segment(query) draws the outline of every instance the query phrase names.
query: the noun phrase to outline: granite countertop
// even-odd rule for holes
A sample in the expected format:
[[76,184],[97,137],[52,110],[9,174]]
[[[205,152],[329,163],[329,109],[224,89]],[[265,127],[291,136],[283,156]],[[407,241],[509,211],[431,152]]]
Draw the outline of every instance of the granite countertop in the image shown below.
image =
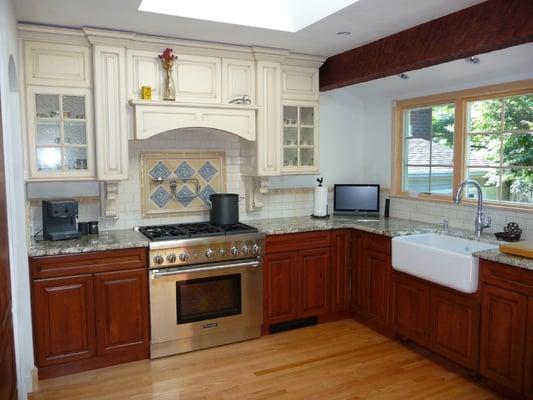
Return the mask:
[[28,253],[30,257],[47,256],[109,250],[144,247],[148,247],[150,241],[141,234],[131,228],[127,230],[117,230],[101,232],[97,235],[82,236],[81,238],[77,239],[57,241],[39,240],[32,240],[29,246]]
[[[340,216],[332,216],[327,219],[313,219],[305,215],[304,217],[295,217],[247,220],[242,222],[255,227],[267,235],[350,228],[391,237],[408,235],[420,233],[444,233],[441,225],[396,218]],[[33,257],[130,248],[143,247],[148,247],[149,240],[133,229],[103,232],[96,236],[85,236],[79,239],[60,241],[38,241],[32,240],[29,247],[29,256]],[[525,269],[533,270],[533,259],[529,259],[505,254],[496,249],[481,251],[473,254],[479,258],[498,262]],[[450,228],[446,234],[454,236],[497,244],[499,243],[491,233],[484,234],[481,238],[477,238],[472,230]]]
[[[333,216],[324,220],[311,218],[307,217],[296,217],[250,220],[244,222],[257,228],[267,234],[281,234],[333,229],[350,228],[391,237],[423,233],[444,233],[441,225],[396,218],[370,218],[347,216]],[[502,253],[497,249],[476,252],[474,255],[480,258],[526,269],[533,270],[533,259],[515,256]],[[487,233],[478,238],[472,230],[450,228],[447,235],[496,244],[500,244],[492,233]]]

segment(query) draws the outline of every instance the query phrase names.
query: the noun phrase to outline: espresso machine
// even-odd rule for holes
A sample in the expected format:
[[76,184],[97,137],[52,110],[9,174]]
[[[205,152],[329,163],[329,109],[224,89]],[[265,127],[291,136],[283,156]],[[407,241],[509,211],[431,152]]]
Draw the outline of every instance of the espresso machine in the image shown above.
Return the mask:
[[61,199],[57,200],[43,200],[42,205],[43,227],[43,236],[45,240],[62,240],[79,238],[81,235],[77,228],[78,209],[78,205],[77,201],[70,199]]

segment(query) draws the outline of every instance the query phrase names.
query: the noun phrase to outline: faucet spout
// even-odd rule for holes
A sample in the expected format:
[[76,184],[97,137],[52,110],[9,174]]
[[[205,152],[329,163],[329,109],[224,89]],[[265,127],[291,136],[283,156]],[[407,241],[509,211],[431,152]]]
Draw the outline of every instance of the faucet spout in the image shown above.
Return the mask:
[[486,217],[484,216],[483,205],[483,196],[482,189],[478,182],[471,180],[464,180],[459,186],[455,195],[454,200],[455,204],[459,204],[463,198],[461,196],[463,191],[466,186],[470,185],[475,187],[477,192],[477,211],[475,221],[475,232],[478,237],[481,236],[483,229],[491,226],[491,216]]

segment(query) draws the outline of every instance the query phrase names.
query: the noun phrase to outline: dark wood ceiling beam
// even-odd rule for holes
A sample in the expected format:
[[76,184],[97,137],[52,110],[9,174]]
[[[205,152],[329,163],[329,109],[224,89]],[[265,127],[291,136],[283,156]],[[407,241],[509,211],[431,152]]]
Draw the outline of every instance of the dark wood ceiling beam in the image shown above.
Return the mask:
[[385,77],[442,63],[533,41],[533,0],[490,0],[400,32],[360,47],[338,54],[327,59],[320,69],[320,90],[324,91]]

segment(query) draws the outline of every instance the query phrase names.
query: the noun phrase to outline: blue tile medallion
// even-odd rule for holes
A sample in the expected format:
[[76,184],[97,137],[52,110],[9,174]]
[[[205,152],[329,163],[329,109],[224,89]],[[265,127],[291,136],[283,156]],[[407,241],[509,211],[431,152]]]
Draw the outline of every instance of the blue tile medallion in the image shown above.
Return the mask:
[[213,177],[217,175],[218,171],[209,161],[206,161],[198,171],[199,174],[204,178],[206,182],[210,182],[213,178]]
[[181,189],[177,192],[176,199],[183,207],[187,207],[195,198],[195,194],[189,187],[184,185]]
[[216,192],[210,185],[206,185],[201,191],[199,195],[199,196],[206,206],[208,207],[210,206],[209,199],[209,195],[216,193]]
[[164,208],[168,202],[172,199],[172,195],[166,191],[166,190],[161,187],[158,187],[153,193],[150,197],[153,202],[160,208]]
[[165,179],[169,177],[172,172],[162,161],[158,161],[150,171],[149,174],[155,179]]
[[174,172],[177,177],[181,179],[189,179],[195,174],[195,170],[190,165],[187,161],[182,161],[178,166]]

